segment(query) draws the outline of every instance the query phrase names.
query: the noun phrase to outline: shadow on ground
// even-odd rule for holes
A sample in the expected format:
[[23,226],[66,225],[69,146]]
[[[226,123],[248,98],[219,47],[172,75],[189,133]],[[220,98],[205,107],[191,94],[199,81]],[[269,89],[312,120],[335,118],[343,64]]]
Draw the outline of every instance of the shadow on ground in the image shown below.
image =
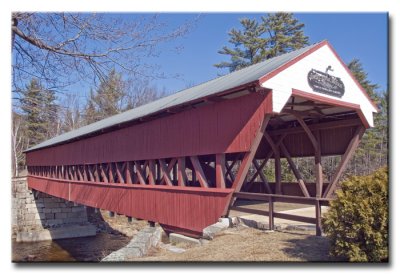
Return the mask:
[[[285,252],[288,256],[300,258],[308,262],[343,262],[343,259],[333,257],[329,255],[329,250],[330,244],[328,238],[320,236],[309,235],[304,238],[300,239],[288,239],[287,242],[288,247],[283,248],[283,252]],[[284,232],[291,234],[298,235],[301,233],[293,232]]]

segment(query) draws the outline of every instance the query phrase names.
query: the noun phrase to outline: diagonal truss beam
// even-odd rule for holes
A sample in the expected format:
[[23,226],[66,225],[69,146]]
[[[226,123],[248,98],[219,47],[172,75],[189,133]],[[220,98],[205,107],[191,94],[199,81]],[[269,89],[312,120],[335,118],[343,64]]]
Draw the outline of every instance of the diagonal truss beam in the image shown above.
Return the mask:
[[354,154],[355,151],[358,146],[365,131],[365,127],[361,126],[358,126],[348,146],[334,175],[325,191],[323,195],[324,198],[329,197],[331,196],[336,189],[339,180],[341,175],[342,175],[348,162]]
[[[253,177],[259,175],[263,183],[264,183],[267,190],[269,194],[272,194],[272,190],[271,189],[268,181],[266,177],[262,171],[263,167],[267,162],[269,158],[266,158],[260,166],[257,161],[254,158],[253,160],[253,164],[256,168],[257,172]],[[251,181],[252,182],[255,180]]]
[[295,113],[291,113],[297,120],[304,130],[309,138],[314,148],[315,154],[315,167],[316,193],[316,197],[321,197],[322,195],[323,180],[323,176],[321,160],[321,150],[320,143],[319,130],[318,129],[315,137],[308,126],[304,121],[301,116]]
[[197,156],[191,156],[190,158],[194,169],[195,171],[196,176],[198,179],[201,186],[201,187],[206,188],[210,187],[209,186],[209,185],[198,158]]
[[140,184],[145,185],[146,183],[145,177],[146,178],[139,162],[138,161],[134,161],[134,163],[136,171],[137,176]]
[[275,191],[276,194],[280,194],[282,193],[281,180],[281,169],[280,152],[279,148],[275,143],[273,139],[271,138],[267,132],[264,132],[264,136],[267,141],[271,147],[274,155],[275,161],[275,182],[276,186]]
[[289,164],[289,165],[293,172],[295,176],[303,194],[306,197],[310,197],[310,195],[307,189],[301,174],[297,168],[290,155],[284,143],[281,143],[280,146],[281,150],[286,158]]
[[272,152],[268,152],[267,156],[260,165],[254,158],[253,160],[253,165],[254,165],[256,169],[255,173],[251,178],[249,181],[249,183],[250,183],[254,182],[258,175],[259,175],[263,174],[262,170],[268,162],[271,156],[272,156]]
[[120,183],[124,183],[123,184],[125,183],[124,177],[123,177],[121,172],[120,165],[119,163],[115,163],[115,168],[118,179],[119,184]]
[[132,184],[134,180],[132,178],[131,166],[131,162],[127,161],[129,162],[126,162],[125,171],[125,176],[127,185],[128,184]]
[[[254,158],[256,152],[260,143],[269,121],[271,116],[269,114],[264,117],[264,118],[262,123],[256,134],[249,151],[245,153],[244,157],[240,166],[239,169],[238,173],[233,183],[233,186],[234,192],[239,192],[243,184],[247,174],[250,166]],[[234,199],[233,198],[231,204],[232,205],[234,201]]]
[[168,166],[168,168],[164,159],[160,159],[159,162],[160,163],[161,175],[162,181],[164,181],[167,185],[172,186],[173,184],[171,180],[169,175],[173,165],[169,164]]

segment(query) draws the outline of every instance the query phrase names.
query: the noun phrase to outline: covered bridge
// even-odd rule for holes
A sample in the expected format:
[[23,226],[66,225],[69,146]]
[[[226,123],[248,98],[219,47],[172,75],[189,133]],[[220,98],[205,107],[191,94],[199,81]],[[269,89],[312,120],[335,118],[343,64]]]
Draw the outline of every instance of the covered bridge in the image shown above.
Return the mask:
[[[77,203],[159,223],[166,230],[197,236],[201,234],[203,229],[228,213],[237,198],[269,201],[268,211],[259,213],[268,216],[272,227],[274,217],[292,219],[315,223],[320,234],[320,206],[332,198],[340,177],[366,129],[373,126],[373,114],[378,109],[327,41],[322,42],[270,59],[136,108],[50,139],[27,150],[28,184],[30,188]],[[275,201],[316,205],[316,218],[309,218],[274,212],[273,206]],[[314,181],[306,183],[294,162],[293,157],[311,157],[315,158]],[[342,155],[336,172],[329,182],[322,169],[321,156]],[[281,161],[285,157],[296,178],[296,182],[281,182]],[[269,182],[262,171],[269,159],[274,159],[275,181]],[[250,166],[257,172],[248,177]]]

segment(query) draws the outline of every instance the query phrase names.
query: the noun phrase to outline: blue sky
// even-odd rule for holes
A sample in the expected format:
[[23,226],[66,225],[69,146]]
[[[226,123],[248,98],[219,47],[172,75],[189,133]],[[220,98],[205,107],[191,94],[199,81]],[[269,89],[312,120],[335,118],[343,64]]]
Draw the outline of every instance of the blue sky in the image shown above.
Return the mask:
[[[330,42],[343,60],[347,63],[354,58],[360,59],[372,82],[379,84],[383,91],[387,86],[387,66],[388,53],[387,34],[387,13],[294,13],[297,19],[305,24],[304,32],[310,39],[310,44],[326,39]],[[228,33],[231,28],[240,28],[239,19],[245,17],[259,19],[264,13],[204,13],[199,21],[195,29],[178,42],[183,46],[182,52],[178,54],[167,51],[154,61],[161,66],[161,71],[171,75],[180,73],[180,79],[157,80],[156,83],[159,88],[165,88],[167,92],[175,92],[194,84],[198,84],[216,77],[220,74],[225,74],[227,71],[216,68],[212,65],[228,58],[218,53],[222,46],[228,45]],[[161,18],[173,26],[178,25],[189,19],[194,18],[198,14],[176,14],[162,14]]]

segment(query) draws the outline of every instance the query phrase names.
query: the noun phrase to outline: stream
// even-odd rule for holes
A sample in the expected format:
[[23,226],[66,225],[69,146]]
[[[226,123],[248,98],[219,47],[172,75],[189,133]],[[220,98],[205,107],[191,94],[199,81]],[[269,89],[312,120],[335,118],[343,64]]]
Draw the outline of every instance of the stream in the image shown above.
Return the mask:
[[121,248],[129,243],[130,238],[120,234],[116,235],[108,233],[102,232],[95,236],[67,239],[63,239],[51,241],[46,241],[27,243],[20,243],[13,240],[12,243],[12,261],[15,262],[77,262],[98,262],[103,258],[112,252]]

